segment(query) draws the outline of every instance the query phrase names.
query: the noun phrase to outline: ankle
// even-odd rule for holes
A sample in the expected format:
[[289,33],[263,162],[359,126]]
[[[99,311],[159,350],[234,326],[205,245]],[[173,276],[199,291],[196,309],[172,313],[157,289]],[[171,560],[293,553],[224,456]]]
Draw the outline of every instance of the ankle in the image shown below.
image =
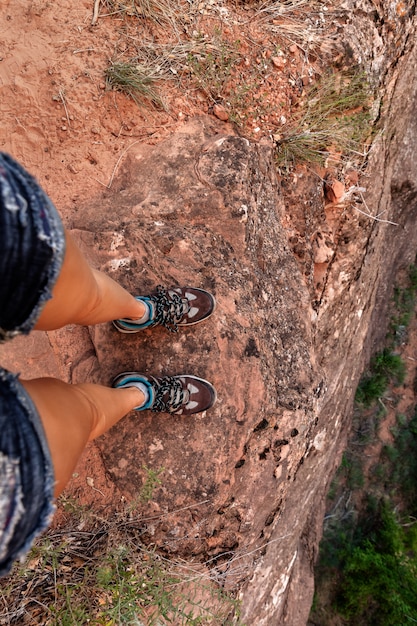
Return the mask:
[[125,394],[129,393],[128,399],[128,405],[129,407],[127,411],[128,412],[138,407],[142,406],[147,402],[149,398],[149,394],[146,394],[140,387],[132,385],[119,390],[125,392]]
[[133,295],[132,297],[134,301],[134,305],[130,314],[128,317],[131,319],[139,320],[145,317],[145,316],[149,316],[149,308],[142,300],[138,300]]

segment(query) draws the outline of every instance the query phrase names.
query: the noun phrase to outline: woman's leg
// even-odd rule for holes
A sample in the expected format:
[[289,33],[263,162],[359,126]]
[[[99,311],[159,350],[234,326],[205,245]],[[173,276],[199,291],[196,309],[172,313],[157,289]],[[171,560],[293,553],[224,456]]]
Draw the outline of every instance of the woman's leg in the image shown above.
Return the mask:
[[41,418],[51,454],[56,478],[55,496],[59,495],[71,477],[75,467],[88,441],[96,438],[108,430],[132,409],[144,403],[145,395],[137,388],[115,389],[89,383],[71,385],[52,378],[39,378],[30,380],[20,380],[36,407]]
[[92,440],[106,432],[132,409],[142,410],[150,408],[155,411],[171,412],[180,415],[186,416],[206,410],[215,402],[216,394],[212,385],[203,379],[187,375],[157,378],[130,372],[118,376],[113,383],[113,388],[87,383],[71,385],[53,378],[40,378],[20,381],[34,404],[41,419],[51,455],[56,479],[55,496],[59,495],[69,480],[88,441]]
[[[50,450],[56,478],[55,496],[61,492],[70,478],[87,442],[106,432],[132,409],[141,406],[150,399],[136,386],[116,389],[88,383],[71,385],[52,378],[39,378],[31,380],[20,380],[37,408],[43,425]],[[69,324],[91,325],[121,318],[142,319],[147,311],[145,305],[130,294],[108,276],[91,268],[68,232],[66,232],[66,250],[62,268],[52,293],[52,298],[46,304],[35,326],[35,330],[53,330]],[[183,377],[175,382],[170,381],[160,388],[160,383],[156,382],[155,386],[164,401],[157,410],[165,410],[165,406],[170,406],[173,400],[179,402],[181,411],[187,414],[204,410],[215,401],[215,393],[208,382],[194,377]],[[204,403],[200,409],[201,400],[194,400],[201,389]]]
[[160,324],[172,331],[177,331],[179,326],[184,327],[193,325],[208,319],[215,309],[215,299],[208,291],[195,287],[185,287],[169,290],[159,286],[155,293],[138,300],[107,275],[90,267],[82,253],[76,245],[70,234],[66,232],[66,251],[62,268],[52,292],[52,297],[45,305],[35,326],[35,330],[53,330],[69,324],[92,325],[113,320],[117,329],[124,333],[138,332],[144,328]]
[[[87,442],[107,431],[132,409],[138,407],[165,410],[184,406],[188,413],[204,410],[195,399],[200,382],[212,404],[216,396],[208,382],[194,377],[179,377],[156,379],[141,377],[138,381],[123,383],[123,388],[108,388],[100,385],[84,384],[71,385],[52,378],[42,378],[21,381],[34,404],[41,419],[51,454],[56,480],[55,496],[61,492],[70,478]],[[91,325],[114,320],[136,319],[139,325],[148,321],[159,323],[159,319],[150,319],[153,309],[134,297],[108,276],[90,267],[69,233],[65,232],[66,246],[64,260],[50,300],[45,304],[35,326],[36,330],[53,330],[69,324]],[[10,158],[0,156],[0,216],[4,213],[9,229],[1,228],[2,244],[15,234],[20,233],[22,224],[27,221],[27,229],[22,230],[21,237],[9,248],[14,252],[21,249],[26,250],[25,264],[10,254],[11,266],[4,266],[10,277],[26,278],[27,268],[38,267],[33,261],[37,249],[41,252],[39,259],[48,258],[51,249],[61,253],[61,226],[57,227],[58,218],[48,200],[32,178]],[[177,323],[195,323],[207,318],[214,308],[214,300],[208,298],[209,307],[202,315],[193,292],[184,303],[182,297],[168,299],[164,296],[168,322],[176,328]],[[42,274],[34,272],[33,281],[34,297],[42,285]],[[19,328],[20,323],[13,327],[5,326],[5,334]],[[55,267],[45,268],[54,271],[47,276],[55,276]],[[8,283],[9,299],[14,296]],[[23,311],[21,303],[16,302],[17,309]],[[8,262],[10,256],[4,255]],[[26,219],[29,212],[31,219]]]
[[[56,478],[55,496],[59,495],[70,478],[87,442],[106,432],[133,408],[143,404],[145,396],[138,388],[115,389],[93,384],[68,384],[54,378],[39,378],[30,380],[20,380],[34,403],[41,418],[50,450]],[[85,325],[108,321],[122,317],[141,318],[145,312],[145,306],[107,275],[90,267],[69,233],[66,231],[66,250],[62,268],[52,293],[52,298],[46,304],[35,326],[35,330],[53,330],[71,323]]]
[[35,326],[35,330],[53,330],[71,324],[92,325],[120,318],[140,318],[145,315],[146,309],[143,303],[137,300],[122,287],[107,275],[90,267],[82,253],[73,240],[70,234],[66,230],[66,250],[63,265],[59,276],[52,293],[52,297],[46,304]]

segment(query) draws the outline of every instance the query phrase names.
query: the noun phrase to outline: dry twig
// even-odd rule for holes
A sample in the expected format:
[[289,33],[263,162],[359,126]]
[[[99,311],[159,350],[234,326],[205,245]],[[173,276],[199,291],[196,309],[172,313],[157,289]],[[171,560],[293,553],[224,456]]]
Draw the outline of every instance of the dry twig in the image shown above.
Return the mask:
[[94,2],[93,15],[91,23],[91,25],[95,25],[96,24],[98,19],[99,11],[100,0],[95,0]]

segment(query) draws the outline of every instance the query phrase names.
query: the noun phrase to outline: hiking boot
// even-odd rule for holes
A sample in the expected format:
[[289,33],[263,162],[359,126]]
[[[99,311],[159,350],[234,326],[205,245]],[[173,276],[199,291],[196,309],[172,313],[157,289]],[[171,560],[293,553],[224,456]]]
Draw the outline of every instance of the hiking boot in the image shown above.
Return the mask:
[[145,394],[145,401],[143,405],[134,408],[138,411],[149,410],[156,412],[165,412],[176,415],[186,416],[207,410],[216,402],[216,392],[213,386],[206,380],[190,375],[167,376],[159,378],[134,372],[126,372],[118,375],[113,381],[112,386],[116,388],[137,387]]
[[146,296],[137,296],[136,299],[141,301],[148,307],[149,315],[146,321],[124,318],[112,321],[114,325],[121,333],[136,333],[143,329],[158,325],[162,325],[172,332],[177,332],[179,327],[197,324],[207,319],[214,311],[216,304],[214,297],[208,292],[202,289],[190,287],[168,289],[158,285],[156,293]]

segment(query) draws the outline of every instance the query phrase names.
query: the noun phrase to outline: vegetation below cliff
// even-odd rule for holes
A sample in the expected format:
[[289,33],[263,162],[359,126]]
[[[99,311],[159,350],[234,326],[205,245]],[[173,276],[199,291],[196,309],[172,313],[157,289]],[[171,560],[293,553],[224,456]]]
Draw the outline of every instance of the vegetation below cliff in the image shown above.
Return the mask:
[[414,397],[416,389],[416,313],[417,267],[412,266],[405,285],[395,289],[394,310],[385,348],[372,359],[369,369],[363,376],[357,390],[351,436],[340,467],[332,484],[328,497],[323,538],[320,545],[319,559],[315,570],[316,592],[309,623],[324,626],[339,624],[367,626],[395,626],[415,623],[417,619],[417,591],[415,583],[417,574],[417,410]]

